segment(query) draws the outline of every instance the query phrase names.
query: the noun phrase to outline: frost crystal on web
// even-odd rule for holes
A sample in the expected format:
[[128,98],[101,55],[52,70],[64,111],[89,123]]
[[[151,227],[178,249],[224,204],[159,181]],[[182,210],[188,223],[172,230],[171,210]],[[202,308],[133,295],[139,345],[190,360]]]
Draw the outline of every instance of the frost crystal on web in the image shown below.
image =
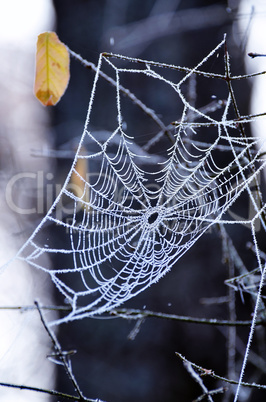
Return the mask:
[[[262,214],[264,208],[259,191],[255,196],[251,189],[265,163],[260,151],[258,139],[243,135],[243,126],[251,120],[239,115],[230,85],[228,58],[223,65],[224,71],[213,73],[204,70],[204,66],[211,60],[224,53],[224,40],[211,53],[192,69],[101,53],[96,71],[84,129],[72,167],[62,190],[48,213],[18,255],[33,266],[46,271],[72,307],[72,311],[57,323],[104,313],[120,305],[160,279],[212,225],[242,223],[232,218],[228,210],[241,195],[249,196],[256,213],[249,222],[252,228],[256,219],[264,225]],[[225,96],[223,100],[202,104],[187,95],[189,83],[193,80],[202,80],[203,89],[208,85],[208,80],[215,79],[222,85]],[[153,90],[154,99],[145,99],[145,93],[141,89],[145,79]],[[49,254],[55,263],[50,271],[42,263],[43,254]],[[45,226],[55,224],[55,236],[45,234]],[[67,217],[59,211],[63,201],[71,213]],[[94,112],[94,106],[102,102],[101,115]],[[142,117],[149,121],[142,133]],[[165,109],[170,117],[164,122]],[[108,124],[108,132],[99,126]],[[55,237],[61,239],[55,243]]]

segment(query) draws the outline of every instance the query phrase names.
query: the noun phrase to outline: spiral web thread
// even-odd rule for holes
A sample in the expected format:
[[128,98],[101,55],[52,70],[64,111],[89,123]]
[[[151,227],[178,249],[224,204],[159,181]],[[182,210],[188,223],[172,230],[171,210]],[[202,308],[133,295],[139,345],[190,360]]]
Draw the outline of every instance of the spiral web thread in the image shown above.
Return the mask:
[[[265,231],[264,213],[266,208],[258,188],[255,192],[254,187],[265,164],[258,139],[243,135],[243,127],[255,118],[239,116],[231,85],[234,79],[240,79],[245,77],[229,77],[229,58],[225,57],[225,71],[221,74],[204,72],[204,64],[224,51],[224,40],[192,69],[101,53],[97,66],[84,129],[73,163],[62,190],[48,213],[20,251],[17,257],[26,261],[31,265],[48,273],[56,286],[71,306],[73,310],[54,324],[106,313],[144,290],[165,275],[183,254],[214,224],[247,224],[251,226],[259,269],[263,271],[260,252],[257,245],[255,226],[258,221]],[[182,106],[181,118],[177,121],[164,123],[154,111],[122,84],[121,78],[135,75],[144,76],[170,90],[172,98]],[[216,106],[196,108],[184,93],[189,81],[193,77],[220,80],[227,89],[227,100],[216,102]],[[108,133],[93,129],[93,107],[98,98],[98,90],[105,95],[100,84],[104,81],[114,89],[116,101],[114,129]],[[157,133],[141,148],[135,141],[123,119],[126,110],[125,101],[129,102],[157,127]],[[236,200],[242,196],[248,197],[254,208],[254,216],[248,220],[235,219],[228,212]],[[171,144],[163,153],[153,154],[148,151],[166,135]],[[46,234],[45,227],[54,223],[57,236],[61,241],[62,246],[55,246],[54,238]],[[49,254],[56,262],[52,269],[47,269],[42,262],[43,254]],[[71,210],[70,216],[59,215],[62,202]],[[177,81],[169,78],[169,70],[172,76],[180,74]],[[82,171],[79,166],[86,166],[87,174]],[[107,67],[108,74],[103,71]]]

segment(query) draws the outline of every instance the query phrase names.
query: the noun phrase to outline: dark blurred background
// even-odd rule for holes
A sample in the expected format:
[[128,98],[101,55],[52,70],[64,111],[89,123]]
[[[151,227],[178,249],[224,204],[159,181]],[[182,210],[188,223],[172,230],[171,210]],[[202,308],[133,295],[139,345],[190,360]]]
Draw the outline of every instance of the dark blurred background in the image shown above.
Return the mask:
[[[110,402],[170,402],[195,400],[202,392],[186,371],[175,352],[179,352],[192,361],[221,375],[227,376],[227,329],[218,327],[169,321],[156,318],[148,318],[140,324],[139,332],[132,336],[136,321],[117,319],[88,319],[61,325],[58,335],[64,349],[74,349],[78,351],[72,360],[73,370],[84,395]],[[244,73],[243,54],[243,43],[236,41],[232,34],[232,26],[237,20],[237,1],[182,0],[54,0],[56,15],[56,31],[60,39],[74,51],[89,61],[97,64],[99,53],[104,51],[177,65],[193,67],[221,41],[226,32],[233,73],[239,75]],[[216,298],[227,296],[228,290],[223,281],[228,278],[228,269],[222,260],[222,248],[218,233],[214,230],[204,235],[162,280],[124,305],[129,308],[141,308],[186,316],[225,319],[229,317],[227,304],[204,304],[201,299]],[[58,105],[51,112],[56,146],[59,150],[82,133],[94,74],[72,59],[71,64],[71,78],[68,90]],[[225,95],[218,89],[216,80],[209,80],[205,92],[201,90],[202,104],[210,103],[212,94],[221,98]],[[111,110],[106,97],[106,103],[94,110],[101,120],[101,129],[110,129],[109,124]],[[58,372],[58,390],[73,393],[72,387],[60,366]],[[57,177],[64,178],[72,161],[57,160]],[[245,94],[239,101],[242,114],[247,113],[249,89],[246,85]],[[147,98],[154,97],[151,87],[141,87]],[[246,242],[245,233],[237,237],[240,247]],[[209,389],[223,385],[206,380]],[[243,339],[247,339],[248,329],[243,329]],[[217,395],[215,401],[225,401],[224,397]],[[206,68],[215,70],[215,61]]]

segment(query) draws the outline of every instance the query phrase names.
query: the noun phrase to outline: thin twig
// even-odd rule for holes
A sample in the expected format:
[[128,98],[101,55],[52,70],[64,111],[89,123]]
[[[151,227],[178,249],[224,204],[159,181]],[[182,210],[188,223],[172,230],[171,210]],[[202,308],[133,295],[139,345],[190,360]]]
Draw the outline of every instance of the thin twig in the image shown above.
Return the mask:
[[[219,320],[215,318],[211,318],[209,319],[178,315],[174,314],[169,314],[161,312],[157,312],[149,310],[117,308],[110,311],[109,314],[120,318],[137,320],[142,319],[148,317],[152,317],[183,322],[209,325],[220,326],[235,326],[246,327],[251,325],[252,321],[250,320],[238,320],[234,321],[224,320]],[[22,312],[26,312],[35,309],[36,307],[32,305],[28,305],[26,306],[0,306],[0,310],[18,310]],[[67,312],[71,311],[71,307],[65,306],[44,306],[40,306],[41,310],[58,311]],[[261,319],[256,321],[256,325],[261,325],[266,326],[265,320]]]
[[57,339],[55,335],[47,325],[44,318],[42,313],[42,309],[39,304],[37,300],[34,303],[39,313],[41,321],[43,325],[53,344],[56,353],[58,357],[58,358],[64,367],[67,374],[74,388],[78,395],[78,397],[75,397],[77,401],[84,402],[100,402],[100,400],[89,399],[84,396],[72,372],[71,366],[70,365],[68,356],[62,349],[60,344]]
[[184,359],[183,364],[184,366],[193,379],[198,383],[204,393],[204,398],[206,395],[209,402],[214,402],[209,392],[202,379],[199,375],[194,369],[189,361],[185,360]]
[[[228,390],[224,387],[221,387],[210,391],[208,391],[208,395],[215,395],[221,393],[223,393]],[[206,398],[206,394],[204,394],[200,396],[195,400],[191,402],[199,402],[205,399]]]
[[[150,317],[161,318],[169,320],[181,321],[182,322],[202,324],[218,326],[250,326],[252,321],[251,320],[241,321],[237,321],[219,320],[214,318],[209,319],[192,317],[186,316],[182,316],[174,314],[168,314],[160,312],[156,312],[148,310],[132,309],[115,309],[110,312],[110,314],[123,318],[128,319],[133,319],[137,320],[141,318]],[[255,325],[266,325],[266,322],[263,320],[258,320]]]
[[266,57],[266,54],[261,54],[253,52],[249,52],[251,53],[248,53],[248,56],[252,58],[261,57]]
[[[239,129],[241,137],[247,142],[246,133],[245,135],[245,130],[242,117],[239,111],[234,92],[232,84],[232,78],[230,73],[230,69],[229,54],[227,48],[227,44],[225,40],[225,52],[224,56],[225,64],[225,74],[226,80],[228,87],[229,93],[231,97],[233,106],[235,113],[236,116],[240,123],[239,124]],[[260,208],[262,208],[263,202],[262,195],[259,186],[258,179],[256,175],[254,175],[254,179],[256,184],[256,194],[260,204]],[[253,173],[255,173],[255,168],[254,163],[251,163],[252,161],[252,157],[248,147],[247,147],[246,151],[249,162],[252,164],[250,166]],[[262,211],[261,215],[261,219],[262,219],[265,225],[266,225],[266,217],[264,212]]]
[[[200,366],[187,360],[185,357],[178,352],[175,352],[176,355],[184,362],[184,361],[188,362],[195,368],[199,370],[202,374],[203,375],[208,375],[213,378],[223,381],[230,384],[238,385],[238,381],[232,380],[218,375],[212,370],[207,369]],[[263,390],[266,390],[266,385],[256,384],[258,383],[253,383],[241,382],[240,386],[244,386],[250,388],[255,388]]]
[[[42,393],[67,399],[77,401],[77,396],[75,396],[52,390],[49,390],[41,388],[31,386],[14,384],[10,383],[0,382],[0,386],[17,389],[24,390],[32,391]],[[96,401],[93,402],[97,402],[97,399]]]
[[[232,327],[228,327],[227,332],[227,355],[228,353],[227,362],[227,374],[229,378],[236,379],[236,364],[235,366],[236,358],[236,326]],[[228,274],[229,278],[235,277],[235,264],[233,256],[230,252],[230,240],[223,225],[221,223],[219,226],[221,234],[222,243],[223,257],[224,262],[228,265]],[[228,290],[228,301],[229,317],[230,321],[236,321],[236,310],[235,289],[229,285]],[[226,394],[223,402],[229,401],[232,393],[231,386],[228,393]]]

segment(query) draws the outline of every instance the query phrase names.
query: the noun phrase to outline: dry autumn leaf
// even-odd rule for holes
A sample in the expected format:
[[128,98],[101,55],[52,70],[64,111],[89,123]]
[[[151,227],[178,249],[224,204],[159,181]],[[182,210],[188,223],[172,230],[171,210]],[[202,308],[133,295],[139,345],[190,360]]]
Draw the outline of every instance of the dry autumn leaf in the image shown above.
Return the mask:
[[[75,170],[72,174],[71,176],[70,183],[71,188],[75,195],[81,199],[85,202],[89,202],[89,187],[85,184],[88,183],[88,177],[89,173],[88,168],[88,162],[86,158],[79,158],[76,163]],[[86,150],[83,146],[80,151],[82,154],[86,154]]]
[[69,70],[69,53],[67,47],[62,43],[54,32],[45,32],[38,36],[36,56],[36,69],[34,89],[34,94],[41,103],[46,106],[55,105],[60,99],[66,90],[69,80],[70,75]]

